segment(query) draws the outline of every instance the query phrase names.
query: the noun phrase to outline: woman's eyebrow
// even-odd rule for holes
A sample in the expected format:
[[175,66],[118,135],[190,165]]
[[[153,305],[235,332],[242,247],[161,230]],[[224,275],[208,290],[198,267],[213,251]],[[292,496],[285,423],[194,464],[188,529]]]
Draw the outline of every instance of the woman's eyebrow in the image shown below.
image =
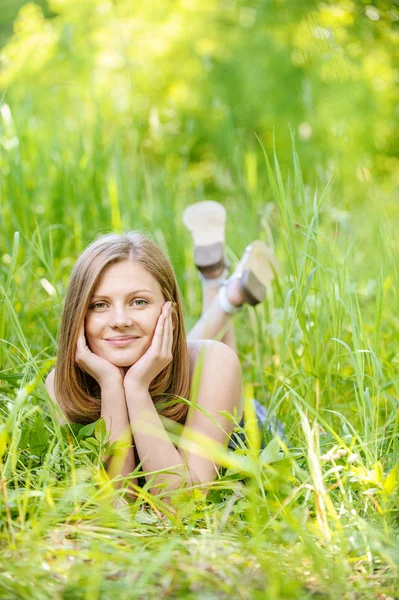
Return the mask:
[[[130,291],[126,295],[126,297],[140,293],[144,292],[154,295],[152,294],[154,293],[147,289],[138,289]],[[96,294],[92,296],[93,300],[95,298],[105,298],[109,299],[110,297],[106,295],[100,294]]]

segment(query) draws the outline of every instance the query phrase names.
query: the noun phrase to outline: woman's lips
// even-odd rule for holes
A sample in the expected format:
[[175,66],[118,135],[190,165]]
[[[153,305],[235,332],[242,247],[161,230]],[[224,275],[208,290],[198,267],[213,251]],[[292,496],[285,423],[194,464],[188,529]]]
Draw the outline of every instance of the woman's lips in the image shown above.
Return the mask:
[[106,341],[110,343],[112,345],[118,347],[122,347],[127,346],[134,341],[141,338],[135,337],[128,337],[130,338],[110,339],[106,339]]

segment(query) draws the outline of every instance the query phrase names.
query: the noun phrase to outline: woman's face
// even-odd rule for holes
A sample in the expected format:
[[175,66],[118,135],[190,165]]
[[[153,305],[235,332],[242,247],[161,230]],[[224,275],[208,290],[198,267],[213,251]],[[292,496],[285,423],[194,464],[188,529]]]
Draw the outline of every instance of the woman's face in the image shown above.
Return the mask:
[[145,268],[130,260],[110,265],[103,273],[91,299],[85,319],[85,331],[87,342],[92,352],[119,367],[129,367],[145,354],[151,344],[156,325],[165,300],[158,282]]

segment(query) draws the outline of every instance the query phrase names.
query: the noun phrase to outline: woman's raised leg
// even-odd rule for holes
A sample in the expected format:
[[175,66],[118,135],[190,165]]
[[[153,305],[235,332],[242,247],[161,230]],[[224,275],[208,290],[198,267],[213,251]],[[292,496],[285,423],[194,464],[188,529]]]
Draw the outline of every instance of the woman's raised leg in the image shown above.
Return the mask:
[[201,201],[193,204],[186,208],[183,214],[183,222],[192,235],[194,246],[194,260],[199,270],[202,283],[202,315],[200,319],[188,335],[188,339],[218,339],[236,351],[236,343],[232,316],[224,313],[217,300],[219,290],[227,275],[226,268],[224,250],[226,211],[222,204],[212,201]]
[[[220,282],[219,285],[212,285],[212,279],[206,279],[202,276],[202,313],[200,318],[188,334],[187,339],[191,340],[200,339],[218,339],[230,347],[236,352],[237,348],[234,325],[234,314],[227,314],[222,307],[218,296],[221,284],[220,277],[223,273],[217,273],[215,280]],[[228,298],[233,305],[235,302],[239,304],[243,301],[240,295],[233,293],[234,285],[229,284],[228,289],[231,293]]]
[[192,235],[194,246],[194,259],[202,280],[202,316],[187,336],[189,340],[202,339],[215,339],[220,340],[237,352],[233,320],[234,314],[245,301],[254,306],[265,299],[267,284],[273,279],[277,264],[271,251],[260,241],[255,241],[247,247],[243,257],[237,266],[232,277],[225,283],[226,263],[224,251],[224,244],[226,212],[222,205],[213,201],[202,201],[189,206],[183,213],[183,222]]
[[273,278],[278,266],[274,255],[265,245],[262,241],[257,240],[247,247],[243,257],[237,266],[232,276],[224,283],[219,271],[219,278],[213,282],[218,285],[213,285],[209,279],[202,276],[203,286],[203,315],[189,333],[188,339],[221,339],[236,352],[236,343],[233,324],[233,316],[246,301],[253,306],[265,299],[267,287]]

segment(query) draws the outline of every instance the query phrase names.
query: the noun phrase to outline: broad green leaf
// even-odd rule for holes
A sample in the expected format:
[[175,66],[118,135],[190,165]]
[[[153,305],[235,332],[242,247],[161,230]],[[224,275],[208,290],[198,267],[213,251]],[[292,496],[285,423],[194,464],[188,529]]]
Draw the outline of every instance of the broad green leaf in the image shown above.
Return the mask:
[[48,445],[49,435],[42,418],[40,414],[36,413],[34,424],[30,432],[29,439],[29,445],[31,453],[36,456],[40,458],[45,454]]
[[78,423],[68,423],[70,424],[66,424],[62,427],[65,432],[68,432],[70,428],[77,437],[81,429],[85,428],[84,427],[82,424]]
[[276,436],[269,443],[262,451],[260,455],[260,459],[261,463],[266,464],[270,464],[281,460],[285,457],[281,449]]
[[26,424],[23,425],[18,445],[19,449],[24,450],[28,446],[31,430]]
[[0,459],[4,453],[7,446],[8,439],[8,435],[6,430],[5,432],[4,428],[1,432],[0,430]]
[[96,422],[95,427],[94,435],[98,442],[103,443],[106,438],[107,433],[106,429],[106,425],[104,420],[105,419],[101,418]]
[[384,488],[386,492],[391,493],[395,492],[398,486],[399,466],[399,464],[396,464],[391,470],[389,474],[387,476],[384,483]]
[[109,447],[106,453],[107,456],[121,456],[125,455],[127,451],[130,447],[130,445],[127,441],[119,440],[115,440]]
[[95,438],[92,438],[84,440],[81,443],[82,446],[91,451],[95,453],[97,453],[99,448],[99,443]]
[[79,431],[76,437],[80,440],[90,437],[92,437],[94,433],[97,421],[94,422],[82,427]]

